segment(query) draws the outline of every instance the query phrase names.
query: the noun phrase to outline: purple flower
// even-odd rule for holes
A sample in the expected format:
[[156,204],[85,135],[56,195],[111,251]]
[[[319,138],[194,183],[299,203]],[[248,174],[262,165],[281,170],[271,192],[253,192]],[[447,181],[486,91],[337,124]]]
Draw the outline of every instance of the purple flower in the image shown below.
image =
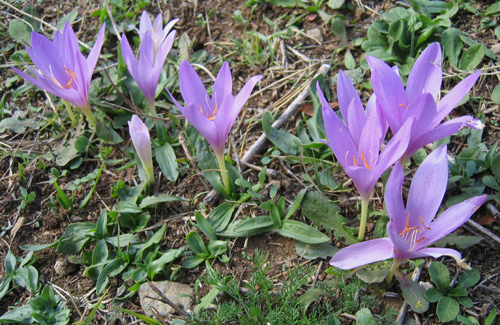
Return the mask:
[[471,89],[480,74],[478,71],[464,79],[438,102],[442,80],[442,70],[441,65],[442,55],[439,43],[433,43],[426,48],[416,61],[409,75],[406,90],[397,72],[391,68],[383,61],[374,57],[367,56],[367,60],[370,66],[372,74],[371,79],[376,98],[381,107],[383,115],[387,121],[393,133],[397,133],[404,123],[412,116],[415,120],[412,126],[411,139],[402,161],[406,161],[419,149],[427,144],[443,138],[459,131],[462,127],[467,126],[477,129],[483,127],[482,123],[471,116],[464,116],[440,123],[453,109]]
[[170,92],[166,89],[176,106],[186,118],[208,142],[212,148],[217,159],[226,191],[229,193],[230,189],[230,185],[224,160],[224,154],[225,144],[230,131],[239,113],[249,97],[255,85],[263,77],[260,75],[254,76],[247,81],[239,93],[234,97],[232,93],[232,77],[228,62],[224,62],[218,74],[214,84],[211,98],[208,94],[200,78],[192,66],[185,59],[181,63],[179,75],[180,90],[186,106],[182,107],[175,99]]
[[392,138],[380,153],[381,147],[386,134],[387,126],[381,115],[378,107],[373,101],[369,101],[367,109],[370,113],[366,114],[359,96],[356,90],[346,75],[341,71],[339,75],[337,90],[339,106],[345,125],[327,102],[318,84],[317,89],[321,102],[328,143],[337,159],[354,183],[360,194],[362,201],[368,201],[376,183],[382,174],[399,159],[405,151],[409,140],[412,118],[405,122],[405,127]]
[[385,195],[385,203],[390,220],[387,226],[388,238],[376,239],[346,247],[335,254],[330,262],[331,265],[342,269],[351,269],[368,264],[392,258],[394,269],[401,263],[408,259],[423,257],[439,257],[443,255],[453,256],[459,262],[462,256],[458,251],[447,248],[425,248],[429,245],[447,235],[467,221],[471,216],[487,199],[487,194],[469,199],[451,207],[434,219],[440,206],[447,187],[448,173],[447,148],[443,145],[430,154],[421,165],[415,174],[411,185],[406,206],[402,198],[402,188],[404,180],[404,170],[398,162],[395,166],[387,183]]
[[138,61],[131,48],[125,35],[122,35],[121,45],[122,55],[129,71],[148,101],[150,109],[154,114],[156,89],[165,60],[173,44],[175,36],[175,31],[169,32],[178,19],[171,20],[162,30],[162,14],[157,16],[152,25],[148,13],[144,11],[141,17],[140,28],[138,31],[141,42]]
[[187,61],[183,60],[180,67],[179,78],[180,90],[186,106],[182,107],[167,89],[176,106],[187,119],[205,138],[211,146],[214,151],[215,155],[219,157],[224,155],[225,143],[229,134],[230,130],[243,106],[248,99],[255,85],[262,77],[261,75],[255,76],[249,79],[239,93],[234,97],[232,93],[232,77],[228,62],[224,62],[218,74],[213,86],[212,97],[209,96],[200,78],[194,69]]
[[146,172],[149,183],[154,183],[155,179],[152,160],[151,143],[149,131],[147,127],[137,115],[133,115],[131,121],[128,121],[130,135],[135,148],[137,153]]
[[37,70],[27,66],[35,77],[33,77],[12,66],[15,71],[25,79],[55,95],[71,103],[80,109],[84,113],[91,124],[95,127],[95,119],[92,113],[88,97],[91,78],[99,56],[104,38],[105,24],[101,27],[95,43],[87,58],[84,57],[80,51],[77,38],[69,22],[66,22],[63,31],[56,31],[52,42],[45,37],[35,32],[31,32],[31,48],[27,47],[26,49]]

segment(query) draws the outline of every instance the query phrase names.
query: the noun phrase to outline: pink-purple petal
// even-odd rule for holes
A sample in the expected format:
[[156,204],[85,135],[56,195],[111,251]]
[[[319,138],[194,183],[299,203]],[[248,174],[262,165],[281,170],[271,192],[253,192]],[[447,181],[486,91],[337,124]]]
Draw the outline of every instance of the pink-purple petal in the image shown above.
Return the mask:
[[335,254],[330,261],[330,265],[346,270],[355,268],[372,263],[388,259],[394,257],[393,249],[394,247],[389,238],[381,238],[360,243],[349,246],[342,249]]
[[421,54],[415,62],[408,78],[406,90],[407,98],[409,104],[418,99],[423,93],[431,93],[435,103],[437,101],[440,91],[442,80],[442,71],[441,62],[442,58],[440,44],[436,42],[429,45]]
[[427,226],[437,213],[440,206],[446,190],[448,178],[447,146],[443,145],[436,149],[425,159],[417,170],[411,184],[407,204],[407,211],[410,215],[411,220],[415,221],[410,225],[420,224],[419,216]]
[[228,94],[232,94],[232,77],[228,62],[226,60],[222,66],[218,74],[214,83],[213,88],[211,99],[211,108],[215,107],[218,103],[220,106]]
[[252,77],[247,81],[243,87],[235,97],[235,100],[234,104],[238,111],[238,115],[241,109],[247,101],[256,84],[264,77],[261,75],[257,75]]
[[402,167],[398,161],[393,168],[387,182],[384,196],[386,209],[391,221],[395,227],[398,231],[402,231],[405,227],[406,209],[402,197],[402,190],[404,182],[404,172]]
[[208,108],[209,98],[206,90],[200,78],[192,66],[184,59],[181,63],[179,74],[179,78],[180,90],[183,98],[186,103],[194,103],[197,107]]

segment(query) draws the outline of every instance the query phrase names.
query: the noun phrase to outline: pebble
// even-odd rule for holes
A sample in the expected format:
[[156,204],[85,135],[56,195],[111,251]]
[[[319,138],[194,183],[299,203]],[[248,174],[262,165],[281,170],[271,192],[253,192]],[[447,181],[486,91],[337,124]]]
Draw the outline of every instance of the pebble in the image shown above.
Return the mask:
[[[179,306],[185,311],[189,311],[192,306],[192,299],[188,296],[194,296],[194,290],[188,285],[176,282],[168,281],[162,281],[160,282],[152,282],[163,294],[175,304]],[[174,312],[174,309],[169,305],[158,300],[147,298],[147,296],[157,298],[161,298],[151,288],[148,283],[145,283],[140,286],[138,291],[141,307],[148,317],[156,318],[155,308],[161,316],[165,317]]]
[[320,42],[323,42],[324,40],[324,38],[322,34],[320,29],[318,28],[314,28],[308,31],[307,32],[308,35],[317,40]]

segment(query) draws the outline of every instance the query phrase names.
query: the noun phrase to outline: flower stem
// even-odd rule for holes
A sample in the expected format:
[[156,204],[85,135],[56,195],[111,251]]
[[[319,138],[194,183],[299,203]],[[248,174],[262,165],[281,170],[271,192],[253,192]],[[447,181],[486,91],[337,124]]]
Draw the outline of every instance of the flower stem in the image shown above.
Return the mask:
[[361,198],[361,218],[359,231],[358,235],[358,239],[363,240],[364,240],[364,238],[366,227],[368,213],[368,209],[369,197],[366,199]]
[[393,276],[395,272],[395,271],[400,264],[400,263],[396,258],[392,260],[394,261],[393,262],[390,269],[389,268],[389,272],[386,278],[386,286],[389,286],[392,280]]
[[77,121],[74,115],[70,105],[69,102],[63,99],[64,100],[62,100],[65,106],[67,112],[72,122],[72,126],[76,125]]
[[224,185],[227,194],[228,193],[229,195],[230,191],[230,184],[227,170],[225,164],[224,154],[220,154],[222,155],[216,155],[217,160],[219,167],[221,175]]
[[148,183],[153,184],[155,183],[155,178],[154,171],[152,167],[153,166],[148,167],[144,166],[144,169],[147,175]]
[[155,106],[155,102],[154,100],[150,102],[149,103],[149,114],[155,117],[157,116]]

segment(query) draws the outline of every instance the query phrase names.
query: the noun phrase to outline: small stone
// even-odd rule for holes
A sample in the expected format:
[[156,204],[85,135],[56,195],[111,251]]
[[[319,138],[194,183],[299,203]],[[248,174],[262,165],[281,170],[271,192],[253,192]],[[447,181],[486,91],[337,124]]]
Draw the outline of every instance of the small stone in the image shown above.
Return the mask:
[[491,45],[491,49],[495,54],[500,55],[500,44],[496,44],[492,46]]
[[308,31],[307,32],[308,35],[317,40],[320,42],[323,42],[324,40],[324,38],[322,34],[320,29],[318,28],[314,28]]
[[[192,305],[192,299],[188,296],[194,296],[194,290],[188,285],[170,281],[163,281],[159,282],[152,282],[163,294],[166,297],[182,309],[186,311],[191,309]],[[151,299],[146,297],[160,298],[154,290],[150,287],[148,283],[145,283],[140,286],[138,292],[141,306],[147,317],[156,317],[155,308],[161,316],[166,317],[175,311],[171,306],[159,300]]]
[[57,260],[54,266],[54,269],[57,274],[61,276],[65,276],[75,271],[76,270],[76,266],[67,262],[66,260]]

